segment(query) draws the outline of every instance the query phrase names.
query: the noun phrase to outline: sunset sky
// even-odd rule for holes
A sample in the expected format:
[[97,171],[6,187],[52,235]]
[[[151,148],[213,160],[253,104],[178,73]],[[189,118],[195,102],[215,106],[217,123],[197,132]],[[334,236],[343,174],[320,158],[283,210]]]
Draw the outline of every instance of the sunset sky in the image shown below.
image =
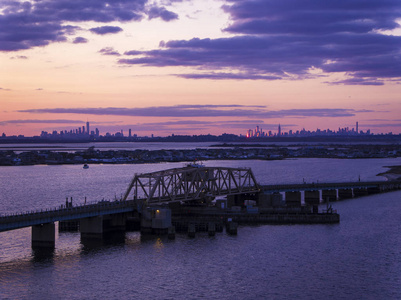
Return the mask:
[[247,130],[258,125],[265,131],[276,131],[279,123],[283,131],[327,129],[336,130],[340,127],[354,128],[357,120],[362,131],[401,133],[401,0],[167,0],[163,1],[131,0],[44,0],[26,1],[0,0],[0,134],[34,136],[42,131],[67,130],[81,127],[88,121],[103,134],[130,129],[140,136],[148,135],[163,136],[174,134],[220,134],[224,133],[245,134]]

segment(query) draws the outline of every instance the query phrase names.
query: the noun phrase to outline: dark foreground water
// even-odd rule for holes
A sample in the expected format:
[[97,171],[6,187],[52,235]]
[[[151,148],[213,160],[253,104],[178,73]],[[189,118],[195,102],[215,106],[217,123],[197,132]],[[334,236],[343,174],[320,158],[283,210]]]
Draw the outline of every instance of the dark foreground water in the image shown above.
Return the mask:
[[[104,241],[102,245],[81,245],[79,233],[61,233],[56,236],[56,249],[51,254],[34,253],[30,248],[30,228],[0,234],[0,299],[228,299],[401,299],[401,191],[338,202],[333,205],[341,215],[340,225],[287,225],[239,226],[237,236],[230,236],[223,232],[211,238],[205,233],[198,233],[195,239],[190,239],[184,234],[177,234],[176,239],[171,241],[163,237],[143,237],[135,231]],[[135,172],[146,172],[179,166],[183,164],[160,164],[156,165],[95,165],[86,170],[76,166],[37,166],[0,168],[0,213],[5,213],[60,205],[68,195],[81,204],[85,195],[90,201],[100,197],[111,198],[123,192]],[[385,170],[382,166],[401,164],[400,159],[373,160],[349,160],[303,159],[298,160],[262,162],[258,161],[246,161],[208,162],[207,165],[250,166],[261,183],[316,181],[354,181],[361,175],[361,180],[377,180],[376,174]]]

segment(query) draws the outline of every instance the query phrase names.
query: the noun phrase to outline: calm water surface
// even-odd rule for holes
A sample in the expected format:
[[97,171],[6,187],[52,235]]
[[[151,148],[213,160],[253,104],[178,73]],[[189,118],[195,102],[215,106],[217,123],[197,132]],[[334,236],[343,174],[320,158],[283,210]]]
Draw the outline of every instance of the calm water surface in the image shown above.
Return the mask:
[[[163,237],[144,237],[134,231],[96,245],[81,245],[79,233],[61,233],[56,235],[56,250],[46,257],[30,250],[30,228],[0,233],[0,299],[255,299],[401,299],[401,191],[388,193],[334,203],[341,216],[340,225],[288,225],[239,226],[237,237],[218,232],[214,238],[199,232],[194,240],[178,233],[176,239],[171,241]],[[183,163],[136,165],[92,165],[86,171],[80,166],[28,166],[0,168],[0,214],[58,206],[65,202],[65,197],[73,197],[74,203],[83,203],[85,195],[89,202],[120,197],[135,173],[149,172],[183,165]],[[401,164],[401,159],[342,160],[328,159],[300,159],[279,161],[211,161],[204,164],[212,166],[252,167],[258,181],[263,184],[278,183],[293,183],[325,181],[356,181],[360,175],[361,180],[377,180],[376,174],[386,170],[383,166]]]

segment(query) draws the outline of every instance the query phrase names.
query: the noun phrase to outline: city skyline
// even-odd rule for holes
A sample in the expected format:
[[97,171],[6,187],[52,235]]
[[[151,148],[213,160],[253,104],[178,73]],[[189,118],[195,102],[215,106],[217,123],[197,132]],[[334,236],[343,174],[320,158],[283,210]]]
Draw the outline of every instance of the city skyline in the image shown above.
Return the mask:
[[276,131],[279,123],[285,132],[301,130],[312,131],[320,128],[335,130],[339,127],[352,127],[359,119],[359,130],[375,133],[401,133],[401,61],[400,57],[401,35],[401,3],[397,1],[342,1],[330,2],[294,0],[275,1],[271,0],[208,0],[178,1],[166,0],[150,1],[144,0],[114,1],[98,0],[96,4],[82,0],[69,1],[40,0],[32,2],[10,1],[0,3],[0,23],[2,27],[0,38],[0,134],[36,136],[42,131],[52,132],[80,126],[88,120],[103,133],[133,130],[138,136],[182,134],[244,134],[245,130],[259,126],[267,131]]
[[[9,136],[5,133],[2,133],[1,138],[35,138],[50,139],[72,140],[79,139],[96,141],[99,137],[128,138],[136,139],[147,138],[154,138],[189,136],[203,136],[194,133],[192,134],[182,135],[174,133],[163,136],[156,133],[152,133],[149,135],[141,135],[134,132],[130,128],[126,131],[122,129],[116,132],[102,132],[96,127],[91,126],[89,120],[86,123],[78,127],[59,130],[45,131],[41,131],[41,133],[30,136],[19,134]],[[317,137],[346,136],[351,136],[392,135],[396,136],[401,134],[396,134],[392,132],[380,133],[374,134],[369,128],[365,131],[359,129],[359,122],[356,120],[354,127],[339,127],[336,129],[324,129],[316,128],[316,130],[307,130],[303,128],[300,130],[294,130],[290,129],[286,131],[282,128],[281,124],[278,124],[276,130],[270,130],[266,131],[257,124],[254,129],[249,129],[244,132],[230,133],[231,134],[225,133],[219,136],[227,135],[245,138],[258,138],[281,137],[309,137],[313,136]],[[216,137],[220,135],[212,135]]]

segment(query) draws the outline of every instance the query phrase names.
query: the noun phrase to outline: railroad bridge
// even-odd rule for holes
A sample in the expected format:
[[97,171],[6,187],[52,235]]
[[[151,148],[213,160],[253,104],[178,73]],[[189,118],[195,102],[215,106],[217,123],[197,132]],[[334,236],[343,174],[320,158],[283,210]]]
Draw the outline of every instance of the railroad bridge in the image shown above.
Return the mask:
[[239,168],[207,167],[195,164],[184,167],[143,174],[136,174],[130,184],[123,198],[116,201],[101,201],[95,204],[82,205],[67,207],[62,205],[58,208],[5,215],[0,217],[0,232],[27,227],[32,227],[32,246],[54,246],[55,236],[55,222],[63,222],[79,220],[81,237],[86,238],[93,238],[101,236],[105,231],[124,228],[127,216],[137,213],[150,216],[145,207],[180,202],[208,201],[217,196],[256,193],[260,191],[251,169]]
[[213,167],[206,167],[201,165],[193,164],[182,168],[178,168],[143,174],[136,174],[130,184],[122,200],[127,200],[131,194],[133,199],[141,199],[145,200],[147,204],[156,204],[172,202],[183,202],[201,200],[208,198],[213,198],[217,196],[242,194],[259,192],[260,190],[253,173],[251,169],[241,168]]
[[[32,246],[47,246],[54,247],[55,241],[55,222],[78,221],[82,238],[101,238],[104,232],[125,229],[127,218],[134,216],[141,218],[141,228],[164,229],[171,225],[171,211],[166,206],[173,206],[178,203],[208,202],[219,196],[227,196],[225,208],[233,206],[244,205],[244,200],[254,199],[258,205],[261,213],[265,208],[265,213],[275,208],[275,199],[285,196],[286,207],[295,211],[301,206],[301,193],[303,193],[305,203],[313,207],[313,213],[318,214],[318,206],[322,199],[331,201],[401,188],[401,181],[385,182],[360,182],[304,184],[268,185],[262,186],[258,184],[251,169],[244,168],[210,167],[193,164],[181,168],[177,168],[142,174],[136,174],[130,183],[123,197],[117,201],[101,201],[95,204],[68,206],[62,205],[58,208],[4,215],[0,216],[0,232],[27,227],[32,227]],[[230,209],[229,213],[237,213]],[[259,214],[261,218],[268,216]],[[282,206],[278,211],[282,211]]]

